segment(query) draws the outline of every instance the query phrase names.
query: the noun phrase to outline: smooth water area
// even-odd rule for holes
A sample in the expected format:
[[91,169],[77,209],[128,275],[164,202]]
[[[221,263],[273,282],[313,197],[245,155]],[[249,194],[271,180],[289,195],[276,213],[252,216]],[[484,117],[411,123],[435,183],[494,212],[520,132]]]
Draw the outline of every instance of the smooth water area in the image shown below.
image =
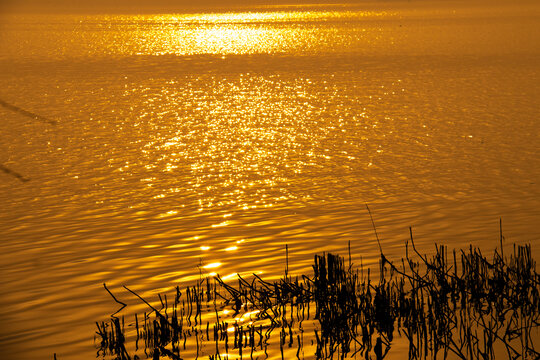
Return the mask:
[[490,252],[499,242],[499,217],[507,243],[531,243],[538,259],[540,227],[540,134],[538,122],[540,105],[540,6],[532,4],[443,4],[411,3],[361,6],[265,7],[219,12],[129,15],[0,14],[0,100],[56,121],[57,125],[35,120],[0,105],[0,164],[30,179],[27,183],[0,171],[0,306],[2,357],[8,359],[72,359],[94,359],[94,321],[106,319],[118,307],[101,286],[105,282],[127,302],[138,303],[119,289],[125,284],[149,298],[199,279],[200,273],[228,275],[257,273],[270,280],[284,274],[285,244],[289,246],[289,273],[309,273],[314,254],[329,251],[345,254],[350,240],[353,262],[375,265],[380,255],[366,204],[370,207],[385,254],[392,259],[401,259],[411,225],[420,251],[433,252],[435,242],[462,249],[472,244]]

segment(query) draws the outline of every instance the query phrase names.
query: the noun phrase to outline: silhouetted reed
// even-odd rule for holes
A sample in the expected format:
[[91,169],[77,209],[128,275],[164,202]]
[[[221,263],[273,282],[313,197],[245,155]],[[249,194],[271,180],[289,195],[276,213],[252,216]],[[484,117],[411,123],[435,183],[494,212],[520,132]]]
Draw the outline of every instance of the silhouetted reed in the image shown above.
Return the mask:
[[2,164],[0,164],[0,170],[7,174],[12,176],[16,178],[22,182],[26,182],[30,180],[17,172],[9,168]]
[[51,125],[56,125],[57,123],[56,121],[42,116],[21,108],[12,104],[8,103],[0,98],[0,106],[2,106],[5,108],[18,113],[23,116],[28,117],[35,120],[41,121],[47,123]]
[[[205,278],[182,291],[178,286],[172,302],[165,296],[159,296],[161,307],[157,309],[139,295],[125,287],[148,306],[149,312],[140,317],[136,315],[132,325],[136,352],[140,341],[144,342],[144,356],[154,359],[168,358],[173,359],[207,357],[211,359],[223,359],[234,353],[236,357],[268,358],[269,345],[277,355],[278,341],[281,358],[285,358],[285,352],[296,349],[295,355],[299,360],[306,349],[309,358],[326,359],[353,357],[381,360],[389,353],[396,334],[407,342],[409,359],[457,358],[462,359],[495,359],[495,346],[500,346],[508,359],[538,359],[540,355],[537,351],[540,314],[540,278],[529,245],[515,246],[510,256],[504,256],[502,249],[496,249],[491,262],[476,248],[449,254],[446,247],[440,245],[432,257],[422,256],[416,251],[411,233],[412,257],[407,243],[405,258],[394,264],[381,252],[378,281],[371,280],[371,270],[353,266],[350,261],[346,266],[344,258],[333,254],[315,255],[312,278],[306,275],[291,277],[287,272],[279,281],[267,282],[255,274],[249,280],[239,276],[236,285],[228,284],[218,276]],[[124,320],[113,315],[110,321],[97,323],[99,345],[98,356],[124,360],[133,358],[127,352]],[[280,332],[273,343],[270,335],[276,331]],[[312,333],[305,342],[305,334],[309,329]],[[126,306],[111,294],[119,304]]]
[[[51,125],[56,125],[57,123],[56,121],[42,116],[31,112],[4,101],[4,100],[0,99],[0,106],[20,114],[21,115],[40,121],[47,123]],[[12,176],[16,178],[22,182],[28,182],[30,179],[2,164],[0,164],[0,170],[7,174]]]

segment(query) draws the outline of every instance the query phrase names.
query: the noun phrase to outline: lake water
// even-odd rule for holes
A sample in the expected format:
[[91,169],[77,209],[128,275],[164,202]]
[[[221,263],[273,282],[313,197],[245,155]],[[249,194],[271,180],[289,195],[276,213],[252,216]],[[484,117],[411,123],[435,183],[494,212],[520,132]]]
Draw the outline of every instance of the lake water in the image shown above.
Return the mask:
[[138,302],[120,289],[125,284],[151,299],[179,284],[192,284],[200,272],[226,275],[257,273],[270,280],[284,271],[285,243],[289,246],[289,273],[309,273],[314,254],[330,251],[345,254],[350,240],[353,262],[376,265],[379,254],[366,204],[370,207],[384,251],[390,259],[401,259],[411,225],[421,252],[433,252],[435,242],[459,249],[474,244],[489,253],[498,243],[500,217],[507,243],[532,243],[535,256],[540,255],[540,127],[540,6],[532,4],[510,5],[448,3],[441,5],[414,3],[376,5],[248,8],[229,12],[200,12],[165,14],[0,15],[0,100],[56,121],[57,125],[35,120],[0,105],[0,163],[30,180],[26,183],[0,171],[0,307],[2,355],[4,359],[52,359],[55,352],[60,360],[95,358],[94,321],[106,319],[118,307],[101,286],[104,282],[130,305]]

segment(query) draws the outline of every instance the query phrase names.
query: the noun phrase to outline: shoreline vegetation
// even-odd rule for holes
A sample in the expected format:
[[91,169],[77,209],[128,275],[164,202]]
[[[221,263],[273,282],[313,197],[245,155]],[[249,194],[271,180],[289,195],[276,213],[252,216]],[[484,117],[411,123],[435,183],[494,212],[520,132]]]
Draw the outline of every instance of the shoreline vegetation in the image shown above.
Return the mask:
[[404,258],[397,262],[390,261],[380,248],[379,272],[376,280],[369,269],[352,264],[349,245],[349,259],[329,253],[314,256],[313,275],[289,276],[287,259],[285,266],[285,274],[279,281],[269,282],[254,274],[250,279],[239,276],[234,286],[217,276],[201,278],[195,285],[182,290],[177,286],[173,300],[159,294],[159,309],[124,285],[125,290],[145,304],[149,310],[142,315],[137,313],[128,325],[123,316],[117,316],[126,306],[103,284],[110,295],[121,307],[108,321],[98,322],[95,339],[98,358],[123,360],[148,358],[155,359],[263,359],[267,358],[328,359],[385,359],[396,340],[406,344],[409,359],[538,359],[540,312],[540,276],[537,272],[530,245],[515,245],[509,254],[504,254],[502,230],[500,237],[500,248],[496,248],[491,261],[477,248],[449,252],[446,246],[436,246],[436,253],[429,258],[416,250],[411,232]]

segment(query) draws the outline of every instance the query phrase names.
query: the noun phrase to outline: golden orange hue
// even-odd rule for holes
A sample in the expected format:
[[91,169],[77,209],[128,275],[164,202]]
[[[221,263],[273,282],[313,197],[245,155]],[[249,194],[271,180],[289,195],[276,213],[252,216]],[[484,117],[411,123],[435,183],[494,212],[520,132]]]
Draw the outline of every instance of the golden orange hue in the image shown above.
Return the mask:
[[[282,277],[288,259],[288,274],[310,273],[314,254],[325,252],[347,253],[349,240],[353,262],[377,267],[379,250],[365,205],[369,204],[386,255],[396,260],[402,256],[409,226],[413,226],[420,251],[432,251],[434,243],[490,249],[498,236],[498,219],[502,216],[507,239],[523,242],[537,242],[540,213],[540,168],[538,118],[540,86],[540,4],[529,4],[411,1],[340,6],[270,7],[224,12],[153,14],[0,14],[0,216],[2,284],[0,307],[2,350],[6,358],[50,359],[56,351],[62,360],[94,358],[94,322],[109,317],[116,305],[102,288],[106,282],[115,293],[126,285],[159,307],[158,292],[174,293],[175,287],[217,275],[230,282],[264,273],[266,281]],[[219,316],[232,316],[235,312],[224,308]],[[122,301],[137,303],[129,294]]]
[[[304,51],[318,51],[321,43],[330,46],[339,46],[332,37],[332,32],[321,34],[320,29],[314,26],[320,23],[331,21],[356,21],[362,18],[371,19],[396,16],[384,11],[316,11],[310,12],[298,11],[269,12],[257,12],[173,15],[149,15],[136,17],[135,21],[151,25],[126,34],[118,34],[119,36],[128,35],[136,40],[131,42],[135,47],[126,48],[122,46],[111,50],[121,52],[127,51],[141,55],[147,54],[158,55],[193,55],[202,54],[229,55],[283,53],[300,48]],[[131,21],[134,19],[118,16],[109,20],[116,23]],[[286,27],[282,26],[293,23],[298,26]]]

